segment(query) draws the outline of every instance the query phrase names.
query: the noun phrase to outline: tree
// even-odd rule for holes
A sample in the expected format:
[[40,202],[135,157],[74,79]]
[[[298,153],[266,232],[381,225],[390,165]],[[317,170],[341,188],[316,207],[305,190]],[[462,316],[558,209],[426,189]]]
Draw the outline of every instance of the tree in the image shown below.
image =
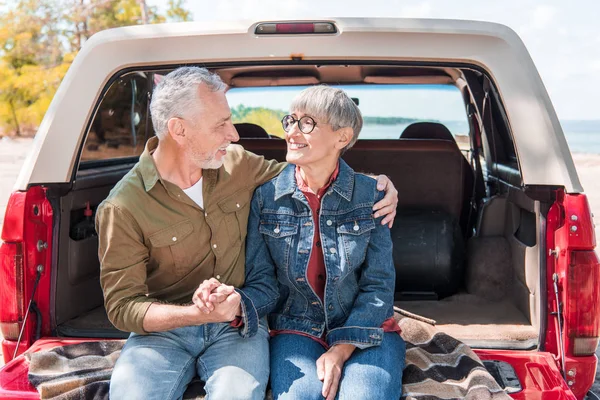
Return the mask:
[[94,34],[105,29],[139,24],[164,22],[168,19],[174,21],[185,21],[190,19],[190,13],[184,9],[185,0],[170,0],[166,15],[161,15],[156,7],[148,6],[145,0],[14,0],[8,4],[3,4],[5,12],[0,13],[0,132],[13,132],[18,135],[35,131],[42,119],[61,81],[77,53],[88,39]]

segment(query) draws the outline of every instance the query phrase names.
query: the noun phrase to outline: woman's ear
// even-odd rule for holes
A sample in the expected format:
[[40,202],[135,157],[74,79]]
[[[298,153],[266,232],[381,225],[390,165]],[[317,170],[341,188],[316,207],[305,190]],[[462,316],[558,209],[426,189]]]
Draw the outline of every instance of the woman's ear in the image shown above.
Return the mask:
[[167,123],[168,132],[172,139],[176,141],[177,143],[181,144],[185,135],[185,129],[182,120],[178,118],[170,118]]
[[337,131],[338,137],[338,139],[335,145],[336,149],[340,150],[346,147],[351,141],[353,137],[353,131],[351,127],[344,127],[346,128],[341,128]]

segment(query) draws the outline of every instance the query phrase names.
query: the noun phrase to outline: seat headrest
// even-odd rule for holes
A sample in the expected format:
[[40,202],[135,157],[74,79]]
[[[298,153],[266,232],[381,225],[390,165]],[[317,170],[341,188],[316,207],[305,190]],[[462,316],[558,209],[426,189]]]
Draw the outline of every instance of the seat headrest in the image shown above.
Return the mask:
[[265,130],[265,129],[258,125],[251,123],[236,123],[234,125],[241,139],[242,138],[264,138],[268,139],[270,138],[269,134]]
[[428,122],[418,122],[410,125],[404,129],[400,136],[401,139],[434,139],[455,141],[454,137],[447,127],[440,123]]

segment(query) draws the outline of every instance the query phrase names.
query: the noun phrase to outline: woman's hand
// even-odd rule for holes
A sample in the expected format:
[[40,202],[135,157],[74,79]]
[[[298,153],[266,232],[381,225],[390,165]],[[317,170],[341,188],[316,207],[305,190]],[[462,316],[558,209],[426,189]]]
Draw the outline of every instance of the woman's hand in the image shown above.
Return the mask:
[[385,194],[384,198],[374,205],[373,210],[375,219],[381,216],[385,216],[381,222],[382,226],[386,224],[391,228],[396,214],[396,210],[398,202],[398,192],[390,179],[385,175],[379,175],[377,178],[377,190],[385,190]]
[[323,381],[322,395],[328,400],[334,400],[337,393],[341,377],[343,366],[350,356],[356,347],[350,344],[339,344],[333,346],[316,361],[318,379]]

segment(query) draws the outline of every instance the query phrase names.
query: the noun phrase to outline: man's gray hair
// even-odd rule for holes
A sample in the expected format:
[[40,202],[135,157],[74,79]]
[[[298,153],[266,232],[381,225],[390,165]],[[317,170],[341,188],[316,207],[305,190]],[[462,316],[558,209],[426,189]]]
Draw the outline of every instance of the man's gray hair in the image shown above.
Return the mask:
[[353,146],[357,140],[363,125],[363,119],[360,111],[358,107],[354,102],[343,90],[324,85],[316,85],[308,88],[299,93],[292,102],[290,109],[293,112],[297,111],[305,113],[316,118],[318,123],[329,123],[335,132],[339,129],[348,127],[352,128],[353,136],[347,146],[342,149],[342,154]]
[[217,74],[212,73],[205,68],[195,67],[180,67],[166,75],[153,90],[150,108],[154,129],[157,137],[161,139],[167,134],[168,128],[167,126],[168,120],[174,117],[183,117],[188,118],[192,117],[197,110],[195,108],[200,100],[198,94],[198,85],[205,84],[211,91],[215,92],[225,90],[226,85]]

